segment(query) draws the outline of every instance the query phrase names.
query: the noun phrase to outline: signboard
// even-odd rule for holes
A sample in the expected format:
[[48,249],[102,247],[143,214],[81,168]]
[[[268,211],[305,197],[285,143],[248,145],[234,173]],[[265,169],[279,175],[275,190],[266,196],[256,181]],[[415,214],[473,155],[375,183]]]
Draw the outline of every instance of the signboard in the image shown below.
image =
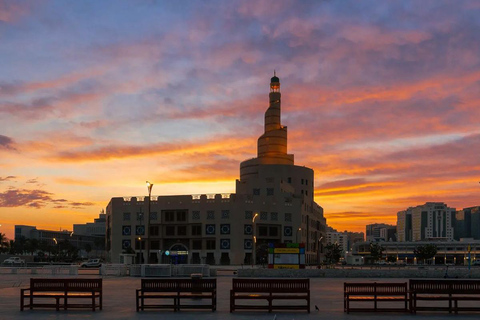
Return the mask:
[[305,269],[305,243],[289,243],[283,244],[275,243],[270,243],[268,250],[268,267],[275,269]]

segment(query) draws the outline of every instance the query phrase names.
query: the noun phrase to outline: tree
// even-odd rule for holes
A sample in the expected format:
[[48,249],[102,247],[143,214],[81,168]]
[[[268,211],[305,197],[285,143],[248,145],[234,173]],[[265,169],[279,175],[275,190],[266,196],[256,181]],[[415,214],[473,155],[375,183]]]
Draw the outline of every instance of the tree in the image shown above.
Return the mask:
[[333,264],[338,262],[340,260],[342,251],[339,245],[340,244],[334,243],[335,244],[330,243],[325,247],[326,251],[325,258],[327,263]]
[[88,254],[92,251],[92,247],[91,244],[87,243],[84,245],[84,250],[86,251],[87,255],[88,256],[90,255]]
[[4,233],[0,233],[0,253],[8,252],[7,251],[9,246],[9,242],[5,234]]
[[426,245],[418,246],[418,247],[414,249],[414,253],[418,260],[421,260],[426,261],[432,259],[436,254],[438,250],[436,246],[432,244],[428,244]]
[[372,258],[374,262],[375,262],[381,259],[383,255],[383,253],[384,247],[377,243],[370,243],[370,255]]

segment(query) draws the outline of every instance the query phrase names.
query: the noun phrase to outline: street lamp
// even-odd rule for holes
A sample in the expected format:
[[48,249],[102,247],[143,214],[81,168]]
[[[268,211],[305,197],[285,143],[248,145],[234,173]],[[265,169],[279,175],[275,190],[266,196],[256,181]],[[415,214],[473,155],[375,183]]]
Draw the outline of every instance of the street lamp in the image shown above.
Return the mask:
[[140,257],[139,261],[141,265],[142,263],[143,258],[142,253],[142,246],[141,237],[136,238],[138,239],[140,248]]
[[254,266],[255,262],[255,256],[256,252],[255,251],[256,247],[255,226],[255,220],[258,216],[258,213],[255,213],[254,217],[252,219],[252,225],[253,229],[252,236],[252,260],[252,267]]
[[58,242],[56,238],[53,238],[53,242],[54,241],[57,248],[56,248],[57,250],[54,252],[56,253],[55,257],[56,259],[54,260],[58,260],[58,252],[57,252],[58,250]]
[[296,242],[299,243],[298,240],[298,232],[302,230],[301,227],[299,227],[296,232]]
[[147,188],[148,192],[148,202],[147,221],[147,225],[146,230],[147,234],[146,249],[147,252],[146,263],[149,264],[149,260],[150,242],[150,228],[149,230],[150,224],[150,212],[151,196],[151,192],[153,185],[153,183],[151,183],[148,181],[146,181]]
[[318,243],[317,252],[318,254],[317,263],[320,264],[320,259],[321,249],[320,251],[321,245],[321,241],[323,238],[323,236],[322,236],[318,239]]

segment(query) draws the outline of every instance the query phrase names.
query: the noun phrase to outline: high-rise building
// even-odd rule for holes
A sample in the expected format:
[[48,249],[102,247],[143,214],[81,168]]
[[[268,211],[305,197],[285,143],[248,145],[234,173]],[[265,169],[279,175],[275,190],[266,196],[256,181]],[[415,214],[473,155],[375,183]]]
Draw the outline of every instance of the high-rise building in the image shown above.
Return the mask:
[[397,240],[401,242],[410,241],[412,241],[412,209],[411,207],[405,210],[397,212],[397,227],[396,225],[397,233]]
[[426,203],[412,208],[412,240],[416,241],[436,239],[440,240],[444,239],[449,240],[454,240],[455,208],[448,207],[445,203],[437,202],[428,202]]
[[294,156],[287,153],[287,127],[281,124],[281,104],[280,81],[275,74],[270,83],[269,106],[265,113],[265,121],[264,132],[258,140],[256,158],[244,161],[240,165],[240,179],[236,181],[236,194],[162,196],[154,197],[116,197],[111,199],[106,209],[107,219],[107,247],[110,262],[119,262],[121,253],[136,252],[136,261],[161,262],[190,263],[233,264],[252,263],[252,252],[256,263],[266,263],[269,242],[304,242],[306,246],[306,263],[314,263],[322,259],[320,249],[326,241],[325,227],[326,221],[323,215],[323,210],[314,200],[314,173],[312,169],[294,164]]
[[475,207],[471,207],[465,208],[456,212],[455,230],[455,234],[454,239],[458,240],[462,238],[472,238],[480,241],[480,206]]

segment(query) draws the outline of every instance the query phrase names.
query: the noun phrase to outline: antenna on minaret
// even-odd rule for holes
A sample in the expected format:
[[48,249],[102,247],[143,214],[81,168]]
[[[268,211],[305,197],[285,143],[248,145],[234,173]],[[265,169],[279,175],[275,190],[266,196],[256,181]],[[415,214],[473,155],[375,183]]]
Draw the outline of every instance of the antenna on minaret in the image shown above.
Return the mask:
[[276,70],[274,68],[274,76],[276,76]]

